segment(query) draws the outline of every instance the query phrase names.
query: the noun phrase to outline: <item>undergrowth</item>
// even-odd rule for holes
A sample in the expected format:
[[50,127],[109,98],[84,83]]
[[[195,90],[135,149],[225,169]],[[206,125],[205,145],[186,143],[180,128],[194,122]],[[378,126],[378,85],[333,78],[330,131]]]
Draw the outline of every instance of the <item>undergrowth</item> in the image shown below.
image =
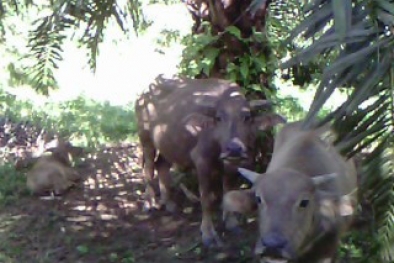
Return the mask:
[[136,125],[132,103],[125,106],[114,106],[107,102],[102,103],[81,96],[73,100],[67,101],[60,103],[47,103],[42,106],[34,106],[32,102],[19,100],[14,96],[1,91],[0,96],[0,115],[10,119],[14,122],[27,122],[30,124],[72,139],[72,141],[80,145],[91,147],[95,147],[102,144],[111,143],[132,139],[136,132]]
[[[44,130],[51,134],[56,134],[62,137],[69,138],[73,144],[85,147],[91,151],[107,144],[117,143],[123,141],[130,141],[135,140],[136,126],[135,117],[133,109],[133,105],[119,106],[114,106],[106,102],[102,103],[81,96],[73,100],[67,101],[60,103],[47,103],[43,105],[34,105],[31,101],[21,100],[15,96],[7,93],[0,89],[0,122],[3,126],[6,120],[16,125],[22,123],[21,129],[26,129],[27,125],[35,127],[38,130]],[[18,146],[18,141],[24,140],[17,137],[29,136],[35,136],[38,134],[24,133],[19,130],[13,131],[12,138],[13,143],[9,140],[5,140],[7,127],[1,127],[0,136],[1,143],[0,148],[0,153],[3,158],[0,162],[0,205],[5,205],[16,200],[20,197],[29,193],[26,188],[25,177],[22,172],[16,171],[11,158],[6,158],[10,155],[15,155],[14,147]]]

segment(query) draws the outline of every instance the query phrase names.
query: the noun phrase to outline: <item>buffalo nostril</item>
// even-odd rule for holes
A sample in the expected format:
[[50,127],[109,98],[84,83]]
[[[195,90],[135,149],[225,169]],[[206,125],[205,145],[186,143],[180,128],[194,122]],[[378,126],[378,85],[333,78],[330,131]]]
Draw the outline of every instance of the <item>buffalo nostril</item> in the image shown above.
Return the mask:
[[243,150],[242,146],[241,146],[238,144],[234,142],[231,142],[227,145],[226,150],[232,155],[239,155],[241,154]]
[[270,234],[262,238],[262,244],[266,249],[273,250],[277,250],[281,249],[285,247],[287,243],[285,239],[281,236],[277,234]]

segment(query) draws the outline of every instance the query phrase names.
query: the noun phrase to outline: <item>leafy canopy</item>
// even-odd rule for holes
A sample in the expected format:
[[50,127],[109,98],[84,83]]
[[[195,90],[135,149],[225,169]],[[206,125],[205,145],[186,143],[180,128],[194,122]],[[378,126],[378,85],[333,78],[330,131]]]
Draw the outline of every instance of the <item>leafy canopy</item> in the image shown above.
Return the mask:
[[372,205],[375,211],[378,232],[376,238],[380,245],[379,258],[371,258],[375,253],[365,259],[369,262],[375,261],[393,262],[394,258],[394,187],[394,66],[394,2],[387,0],[309,0],[303,7],[304,19],[291,33],[287,43],[300,43],[297,54],[281,65],[283,69],[298,64],[308,64],[322,57],[330,57],[331,61],[325,67],[305,122],[305,126],[314,125],[317,114],[336,88],[347,88],[349,96],[346,101],[337,109],[325,117],[318,125],[329,122],[333,123],[339,133],[337,145],[348,156],[368,152],[368,156],[365,161],[362,180],[365,196]]
[[28,37],[28,46],[31,52],[26,56],[36,62],[26,72],[29,76],[34,88],[39,92],[47,95],[50,90],[57,87],[54,72],[57,68],[58,62],[63,59],[62,56],[64,41],[74,33],[80,46],[87,48],[89,51],[89,65],[94,71],[96,64],[96,60],[99,53],[99,45],[103,40],[107,24],[114,20],[123,32],[127,33],[132,32],[137,33],[147,28],[149,22],[145,19],[142,11],[142,7],[146,2],[134,0],[130,1],[124,0],[57,0],[53,1],[39,0],[9,0],[7,1],[0,1],[0,30],[2,30],[4,37],[4,19],[8,16],[13,16],[17,15],[22,16],[33,10],[37,11],[38,17],[32,22],[32,29]]

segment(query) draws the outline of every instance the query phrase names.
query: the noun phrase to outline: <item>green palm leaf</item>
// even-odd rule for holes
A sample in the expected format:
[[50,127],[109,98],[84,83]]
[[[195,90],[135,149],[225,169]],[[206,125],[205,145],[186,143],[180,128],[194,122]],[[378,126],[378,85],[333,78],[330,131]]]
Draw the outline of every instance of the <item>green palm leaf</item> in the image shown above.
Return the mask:
[[[88,63],[93,71],[96,67],[97,56],[99,53],[99,45],[103,40],[108,22],[113,18],[125,34],[130,31],[127,26],[129,18],[135,32],[143,30],[149,25],[142,12],[141,1],[126,1],[122,7],[119,3],[124,1],[108,0],[86,0],[82,1],[72,0],[57,0],[47,4],[47,8],[51,11],[51,15],[43,17],[37,20],[35,24],[35,29],[31,31],[29,41],[29,46],[31,50],[30,57],[37,62],[29,71],[32,76],[35,90],[47,95],[50,90],[57,87],[54,73],[62,59],[62,45],[64,40],[70,31],[77,31],[81,28],[85,28],[79,40],[80,45],[89,49]],[[34,1],[26,0],[25,5]],[[1,20],[1,4],[0,6],[0,22]]]
[[[305,127],[332,122],[338,134],[336,145],[347,157],[363,152],[368,152],[368,157],[364,163],[363,175],[364,179],[361,188],[365,190],[363,196],[373,204],[378,236],[373,237],[379,245],[379,259],[385,262],[393,262],[394,258],[394,191],[394,157],[393,153],[394,133],[394,30],[394,2],[387,0],[377,0],[373,1],[359,0],[355,1],[323,0],[309,1],[305,11],[306,18],[293,31],[288,42],[300,43],[310,40],[310,46],[300,46],[299,51],[294,57],[282,64],[283,69],[301,63],[308,63],[314,61],[321,55],[333,57],[331,62],[324,70],[312,104],[309,110],[305,123]],[[350,94],[343,104],[316,124],[316,116],[335,90],[346,87]],[[371,256],[368,260],[378,260],[374,256],[371,245]]]

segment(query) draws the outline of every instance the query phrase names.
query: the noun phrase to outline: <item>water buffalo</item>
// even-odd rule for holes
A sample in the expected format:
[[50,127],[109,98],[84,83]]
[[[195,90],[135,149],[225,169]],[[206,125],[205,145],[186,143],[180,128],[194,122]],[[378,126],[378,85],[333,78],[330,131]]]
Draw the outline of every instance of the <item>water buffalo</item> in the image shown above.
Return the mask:
[[82,148],[73,146],[68,142],[60,142],[57,146],[46,150],[42,156],[34,158],[32,168],[27,173],[27,187],[32,193],[40,195],[48,192],[52,192],[58,195],[63,193],[82,178],[77,171],[71,167],[72,165],[73,158],[80,156],[83,152]]
[[246,190],[236,190],[228,192],[224,197],[223,205],[225,211],[245,213],[257,208],[259,219],[259,235],[254,253],[260,256],[260,262],[264,263],[291,262],[313,263],[322,262],[334,262],[337,248],[341,234],[345,232],[352,220],[357,202],[356,192],[357,188],[357,177],[355,167],[351,159],[345,160],[330,143],[321,139],[321,134],[325,129],[302,131],[300,121],[286,125],[276,136],[272,159],[265,173],[261,174],[243,168],[239,168],[240,173],[253,183],[253,188]]
[[191,168],[196,170],[199,184],[200,200],[202,208],[202,216],[201,231],[204,244],[209,245],[220,245],[220,240],[214,228],[212,220],[213,206],[213,193],[212,189],[216,187],[212,182],[215,176],[215,171],[220,171],[219,175],[226,174],[222,178],[223,192],[233,189],[229,179],[232,174],[237,174],[237,163],[251,159],[251,154],[255,143],[258,130],[263,130],[285,121],[283,117],[273,113],[259,114],[259,110],[269,107],[270,103],[265,100],[247,101],[238,85],[225,80],[215,79],[166,79],[162,78],[147,91],[138,98],[135,105],[138,127],[138,133],[143,153],[143,163],[146,182],[146,195],[145,208],[149,209],[156,205],[155,196],[151,183],[156,168],[158,172],[161,199],[159,205],[165,205],[170,211],[174,206],[169,192],[170,182],[169,172],[173,163],[186,169]]

